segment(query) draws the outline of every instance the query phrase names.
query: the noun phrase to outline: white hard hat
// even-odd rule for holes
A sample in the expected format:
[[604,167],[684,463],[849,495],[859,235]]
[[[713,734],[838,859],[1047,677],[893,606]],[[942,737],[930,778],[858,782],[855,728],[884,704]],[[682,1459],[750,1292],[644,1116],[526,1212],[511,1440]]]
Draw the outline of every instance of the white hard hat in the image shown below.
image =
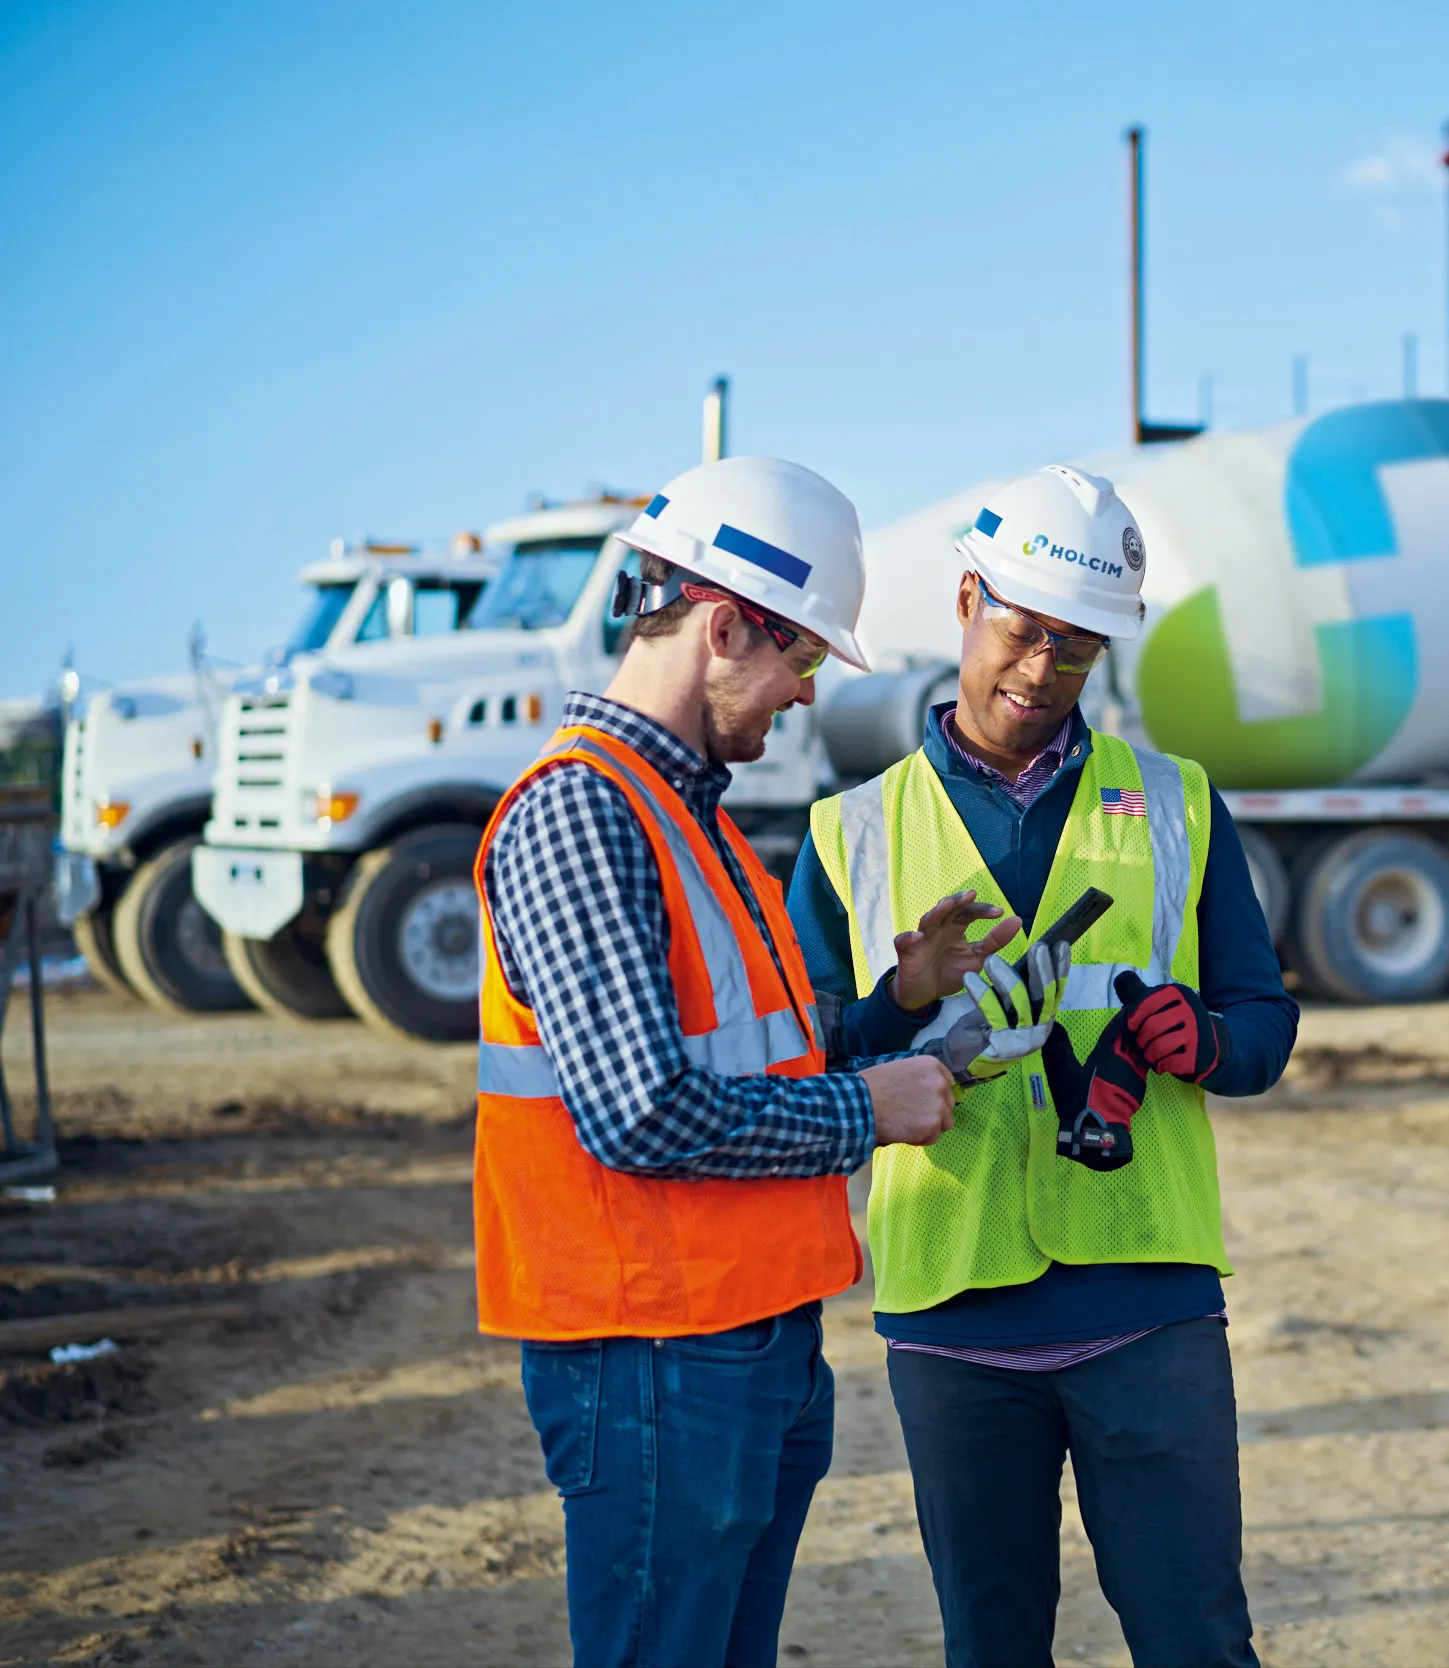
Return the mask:
[[1140,633],[1144,611],[1140,596],[1145,569],[1145,548],[1139,527],[1109,480],[1055,464],[1008,484],[993,496],[955,546],[1000,600],[1068,622],[1086,632],[1130,641]]
[[861,531],[852,502],[822,477],[794,463],[769,458],[731,457],[692,468],[671,480],[618,538],[641,553],[655,555],[819,636],[839,658],[864,671],[870,669],[855,635],[865,584]]

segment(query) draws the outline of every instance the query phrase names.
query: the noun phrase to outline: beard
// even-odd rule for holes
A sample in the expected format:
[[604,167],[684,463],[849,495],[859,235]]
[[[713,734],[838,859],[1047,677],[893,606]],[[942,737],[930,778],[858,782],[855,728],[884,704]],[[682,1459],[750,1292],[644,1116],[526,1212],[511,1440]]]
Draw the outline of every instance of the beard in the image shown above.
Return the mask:
[[731,681],[719,683],[710,693],[705,701],[704,724],[708,756],[725,764],[752,762],[762,757],[776,710],[775,706],[763,706],[756,692],[752,700],[748,681],[742,679],[738,685]]

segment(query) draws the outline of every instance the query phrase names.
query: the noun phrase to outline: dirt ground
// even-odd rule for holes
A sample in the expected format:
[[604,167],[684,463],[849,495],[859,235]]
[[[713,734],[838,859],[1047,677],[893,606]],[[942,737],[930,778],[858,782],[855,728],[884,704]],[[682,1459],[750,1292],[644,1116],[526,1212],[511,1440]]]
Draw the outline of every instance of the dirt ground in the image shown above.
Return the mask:
[[[472,1049],[390,1045],[350,1023],[292,1029],[255,1014],[180,1021],[86,990],[49,1001],[52,1071],[67,1159],[53,1205],[0,1204],[0,1318],[223,1300],[242,1307],[164,1330],[126,1323],[118,1353],[85,1365],[50,1367],[42,1353],[0,1355],[0,1663],[553,1665],[567,1662],[559,1505],[547,1486],[517,1383],[516,1350],[472,1331],[469,1197]],[[1243,1438],[1247,1579],[1264,1663],[1422,1667],[1449,1659],[1449,1006],[1308,1013],[1290,1078],[1270,1098],[1216,1108],[1230,1249],[1240,1273],[1228,1286]],[[787,1613],[781,1661],[850,1667],[941,1662],[940,1632],[867,1296],[858,1289],[828,1305],[827,1341],[840,1383],[837,1457],[809,1521]],[[1070,1501],[1064,1531],[1058,1660],[1106,1665],[1128,1660]],[[18,999],[5,1038],[7,1071],[25,1109],[27,1014]]]

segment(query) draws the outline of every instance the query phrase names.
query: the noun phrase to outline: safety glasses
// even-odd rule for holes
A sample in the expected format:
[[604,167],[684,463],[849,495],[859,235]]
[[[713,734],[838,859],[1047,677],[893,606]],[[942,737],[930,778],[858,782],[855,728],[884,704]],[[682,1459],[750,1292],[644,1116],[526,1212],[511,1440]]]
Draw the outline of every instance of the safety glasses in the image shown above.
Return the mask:
[[978,573],[975,579],[981,595],[984,615],[996,635],[1019,660],[1031,658],[1047,645],[1051,646],[1055,669],[1063,674],[1080,675],[1090,672],[1110,647],[1110,638],[1065,634],[1050,629],[1028,611],[1010,605],[994,595]]
[[[680,587],[682,595],[692,601],[726,601],[732,603],[745,619],[768,635],[785,658],[792,672],[802,680],[812,677],[821,669],[829,654],[829,648],[800,629],[734,595],[715,589],[686,582]],[[792,654],[797,644],[800,650]]]

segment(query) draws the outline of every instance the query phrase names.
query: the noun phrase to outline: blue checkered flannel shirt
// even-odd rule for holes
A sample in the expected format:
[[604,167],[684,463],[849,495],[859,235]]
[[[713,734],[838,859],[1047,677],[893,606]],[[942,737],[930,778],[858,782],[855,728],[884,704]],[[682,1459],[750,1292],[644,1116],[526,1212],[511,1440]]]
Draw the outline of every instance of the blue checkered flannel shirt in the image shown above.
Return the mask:
[[[483,875],[502,969],[514,994],[531,1008],[583,1147],[608,1168],[657,1176],[740,1179],[770,1175],[797,1177],[851,1173],[870,1155],[875,1135],[869,1092],[858,1075],[832,1072],[801,1079],[766,1075],[725,1076],[690,1064],[684,1048],[667,959],[668,927],[658,869],[646,836],[622,792],[595,769],[569,763],[536,778],[505,815],[491,846]],[[595,726],[637,751],[675,787],[715,847],[767,941],[771,942],[750,889],[717,824],[719,801],[731,778],[725,766],[703,759],[663,725],[608,699],[575,692],[566,701],[562,723]]]

